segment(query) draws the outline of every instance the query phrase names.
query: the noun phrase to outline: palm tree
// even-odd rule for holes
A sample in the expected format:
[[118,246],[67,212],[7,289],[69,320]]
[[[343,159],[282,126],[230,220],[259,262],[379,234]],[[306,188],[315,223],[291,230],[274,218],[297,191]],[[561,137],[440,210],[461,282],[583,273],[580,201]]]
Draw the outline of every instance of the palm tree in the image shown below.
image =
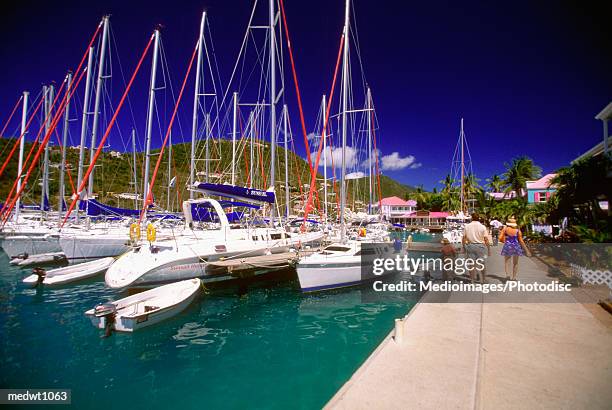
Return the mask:
[[[503,184],[507,186],[505,191],[508,195],[513,190],[516,194],[517,198],[522,198],[521,194],[525,187],[527,181],[536,179],[541,176],[541,168],[534,164],[532,160],[525,156],[513,158],[512,163],[505,163],[506,171],[504,174]],[[526,201],[526,197],[522,200]]]
[[487,179],[488,183],[488,187],[490,188],[492,192],[501,192],[505,183],[503,181],[499,174],[494,174],[491,178]]

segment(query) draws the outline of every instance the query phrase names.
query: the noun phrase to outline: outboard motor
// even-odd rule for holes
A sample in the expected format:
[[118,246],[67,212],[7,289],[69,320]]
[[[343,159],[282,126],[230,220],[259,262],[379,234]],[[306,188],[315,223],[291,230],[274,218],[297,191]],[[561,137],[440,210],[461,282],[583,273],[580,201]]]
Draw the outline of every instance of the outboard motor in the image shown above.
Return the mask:
[[32,273],[37,275],[38,276],[38,280],[37,281],[36,286],[38,286],[42,284],[46,276],[46,271],[45,269],[40,267],[37,267],[32,269]]
[[109,303],[96,305],[94,309],[94,314],[96,317],[103,318],[105,323],[104,328],[104,337],[108,337],[111,335],[114,328],[116,316],[116,305]]

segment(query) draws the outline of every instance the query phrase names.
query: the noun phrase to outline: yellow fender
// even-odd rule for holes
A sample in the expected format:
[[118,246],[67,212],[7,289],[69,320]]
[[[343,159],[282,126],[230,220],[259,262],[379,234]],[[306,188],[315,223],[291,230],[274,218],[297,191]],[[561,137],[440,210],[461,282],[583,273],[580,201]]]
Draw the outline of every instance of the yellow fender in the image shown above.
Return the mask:
[[154,242],[156,238],[156,230],[153,224],[149,223],[147,226],[147,240],[150,242]]
[[130,226],[129,234],[131,241],[136,241],[140,240],[141,234],[141,230],[140,225],[136,223],[132,223]]

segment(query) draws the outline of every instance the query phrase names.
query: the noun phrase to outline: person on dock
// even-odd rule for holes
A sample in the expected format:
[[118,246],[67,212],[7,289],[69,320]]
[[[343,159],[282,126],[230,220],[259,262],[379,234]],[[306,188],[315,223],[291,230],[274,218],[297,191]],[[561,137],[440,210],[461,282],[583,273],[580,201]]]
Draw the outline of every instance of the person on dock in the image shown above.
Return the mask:
[[483,261],[488,256],[490,256],[490,244],[487,233],[487,228],[481,223],[479,214],[473,213],[471,216],[472,221],[464,226],[464,232],[462,240],[463,249],[467,258],[473,261],[473,268],[469,270],[470,277],[473,282],[477,277],[484,284],[486,274],[485,269],[477,269],[474,265],[476,265],[475,261],[479,260]]
[[443,247],[440,250],[442,258],[443,264],[443,280],[445,281],[454,279],[454,273],[455,260],[457,256],[457,251],[448,239],[444,238],[441,242]]
[[[521,230],[519,229],[515,219],[511,217],[508,220],[505,227],[501,231],[499,237],[499,241],[504,243],[501,254],[505,259],[505,272],[507,280],[517,280],[519,256],[531,256],[529,249],[526,246],[523,240]],[[512,260],[512,268],[510,268],[510,260]]]
[[491,234],[493,245],[493,246],[497,246],[498,244],[498,237],[500,232],[500,228],[504,226],[501,222],[496,219],[495,219],[490,222],[491,230]]

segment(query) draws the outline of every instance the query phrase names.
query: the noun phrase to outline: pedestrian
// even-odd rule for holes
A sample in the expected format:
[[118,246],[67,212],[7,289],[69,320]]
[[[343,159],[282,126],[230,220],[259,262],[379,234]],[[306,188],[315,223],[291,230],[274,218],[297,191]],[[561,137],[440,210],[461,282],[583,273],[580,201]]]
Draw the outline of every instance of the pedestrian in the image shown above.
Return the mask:
[[444,238],[441,242],[443,246],[440,251],[441,253],[443,265],[442,264],[443,280],[445,281],[454,279],[454,269],[457,252],[455,248],[448,239]]
[[495,219],[490,222],[491,230],[491,234],[493,245],[493,246],[497,246],[498,244],[498,237],[500,232],[500,228],[502,228],[503,224],[499,221]]
[[[480,282],[485,283],[485,268],[476,268],[476,266],[484,266],[484,261],[487,256],[490,256],[490,244],[487,233],[487,229],[480,221],[480,217],[476,212],[471,215],[471,222],[465,225],[462,241],[464,251],[466,255],[466,260],[471,260],[470,264],[472,267],[469,271],[470,277],[472,281],[476,280],[478,275]],[[480,263],[477,263],[478,259]]]
[[[501,253],[505,259],[505,269],[506,279],[515,281],[517,279],[519,256],[532,256],[529,250],[526,246],[523,240],[521,231],[516,222],[515,218],[512,217],[508,219],[505,227],[500,231],[499,240],[504,243]],[[510,261],[512,261],[512,266],[511,268]]]

